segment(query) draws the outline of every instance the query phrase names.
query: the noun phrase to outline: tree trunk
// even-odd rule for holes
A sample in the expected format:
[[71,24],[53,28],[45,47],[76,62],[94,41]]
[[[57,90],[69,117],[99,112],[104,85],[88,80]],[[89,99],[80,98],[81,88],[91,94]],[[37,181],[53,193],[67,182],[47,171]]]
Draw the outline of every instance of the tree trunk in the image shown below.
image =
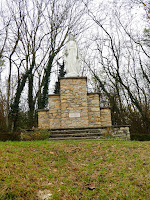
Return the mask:
[[33,74],[30,74],[28,78],[29,83],[28,84],[28,103],[29,107],[28,118],[29,122],[29,126],[31,129],[34,124],[34,108],[33,93]]

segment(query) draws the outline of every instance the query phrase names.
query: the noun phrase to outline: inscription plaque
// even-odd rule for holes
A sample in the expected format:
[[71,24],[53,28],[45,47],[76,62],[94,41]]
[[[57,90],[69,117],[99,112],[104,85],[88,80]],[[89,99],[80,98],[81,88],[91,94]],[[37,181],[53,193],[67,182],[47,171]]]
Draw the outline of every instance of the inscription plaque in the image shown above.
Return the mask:
[[79,118],[80,117],[80,113],[76,112],[72,113],[69,113],[69,118]]

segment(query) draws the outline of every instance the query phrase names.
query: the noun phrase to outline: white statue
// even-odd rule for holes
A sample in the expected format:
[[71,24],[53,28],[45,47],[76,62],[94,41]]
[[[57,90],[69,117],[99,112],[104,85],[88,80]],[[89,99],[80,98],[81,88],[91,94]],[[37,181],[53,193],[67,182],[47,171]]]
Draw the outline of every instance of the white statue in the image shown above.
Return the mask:
[[67,72],[66,77],[75,77],[79,76],[80,69],[81,63],[81,56],[77,47],[77,44],[73,35],[70,35],[69,38],[68,42],[65,49],[64,56],[64,60],[66,71]]

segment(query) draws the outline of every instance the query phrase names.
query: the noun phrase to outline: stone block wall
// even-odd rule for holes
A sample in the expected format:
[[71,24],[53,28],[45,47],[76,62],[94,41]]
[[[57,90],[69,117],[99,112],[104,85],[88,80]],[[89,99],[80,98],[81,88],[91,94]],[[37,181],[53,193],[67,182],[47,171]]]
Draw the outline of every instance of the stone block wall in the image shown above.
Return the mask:
[[60,92],[61,112],[61,127],[66,128],[84,127],[88,127],[88,113],[87,94],[87,79],[84,77],[80,78],[76,77],[75,78],[71,77],[72,78],[67,77],[69,78],[61,78],[60,81]]
[[100,116],[101,126],[103,127],[108,127],[112,126],[111,115],[111,110],[108,108],[101,108],[100,113],[101,118]]
[[49,111],[47,110],[39,110],[38,115],[38,123],[39,128],[53,129],[66,128],[74,128],[95,127],[110,127],[112,126],[111,119],[111,112],[109,108],[106,108],[100,109],[99,94],[95,93],[87,93],[87,78],[85,77],[68,77],[66,78],[61,78],[60,81],[60,95],[49,95]]
[[50,120],[49,115],[49,110],[39,110],[38,113],[38,128],[43,129],[49,129],[49,120],[50,122],[49,118]]
[[100,115],[100,107],[99,94],[95,93],[88,93],[87,97],[88,99],[88,113],[89,127],[99,127],[101,126]]
[[119,127],[115,126],[117,127],[113,127],[111,132],[112,136],[118,139],[126,140],[130,140],[130,132],[129,127],[126,126],[122,127],[124,126],[121,127],[117,126]]
[[61,109],[60,100],[60,96],[58,95],[49,95],[49,119],[50,125],[49,123],[49,128],[53,129],[57,128],[61,128]]

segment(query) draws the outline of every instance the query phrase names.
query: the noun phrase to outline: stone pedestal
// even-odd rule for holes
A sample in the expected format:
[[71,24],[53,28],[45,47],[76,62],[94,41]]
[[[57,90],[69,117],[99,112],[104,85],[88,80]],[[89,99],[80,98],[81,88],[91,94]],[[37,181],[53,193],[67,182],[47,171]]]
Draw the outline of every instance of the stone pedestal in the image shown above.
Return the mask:
[[64,129],[71,128],[102,127],[106,127],[111,126],[111,114],[110,109],[100,109],[99,94],[95,93],[87,93],[87,78],[85,77],[67,77],[65,78],[61,78],[60,81],[60,94],[58,95],[49,95],[49,111],[40,111],[38,115],[39,119],[39,128],[45,128],[49,127],[49,129]]
[[84,127],[88,127],[88,112],[87,95],[87,91],[86,78],[64,78],[60,79],[60,94],[61,114],[61,127],[66,128]]

